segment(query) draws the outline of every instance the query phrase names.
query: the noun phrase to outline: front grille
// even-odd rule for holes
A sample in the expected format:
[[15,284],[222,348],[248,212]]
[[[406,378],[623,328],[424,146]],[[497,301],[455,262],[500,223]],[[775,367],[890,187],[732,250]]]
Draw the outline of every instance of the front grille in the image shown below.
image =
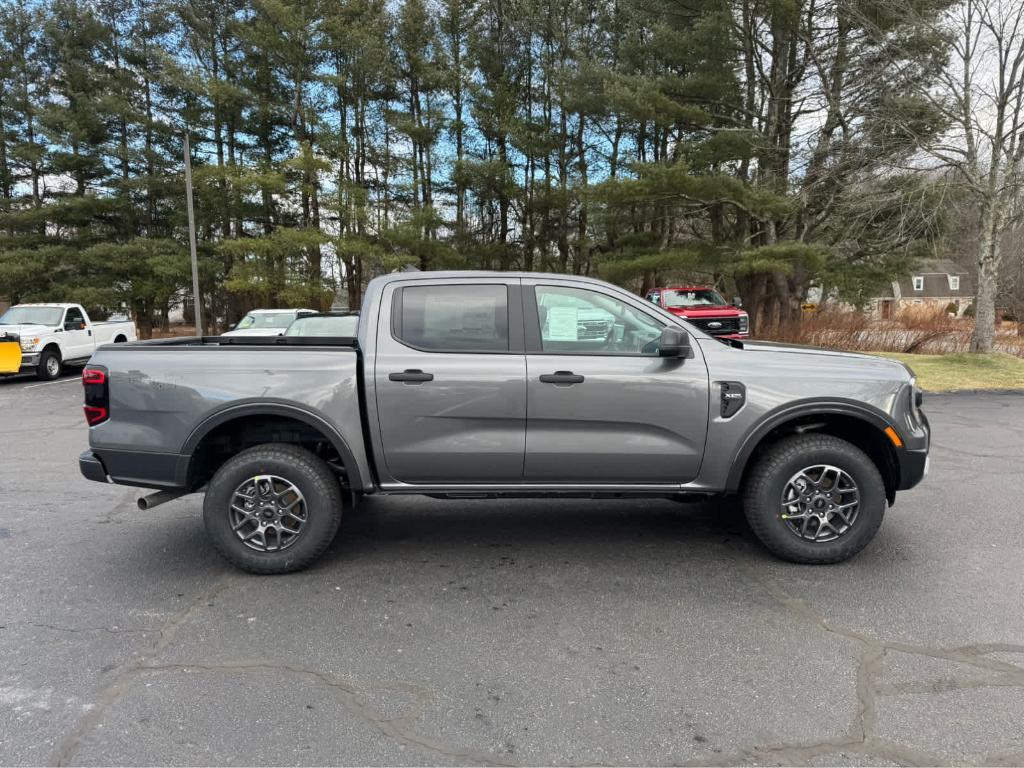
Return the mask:
[[711,335],[716,335],[733,334],[739,332],[739,317],[729,317],[727,318],[691,318],[688,321]]
[[582,340],[597,339],[603,339],[608,335],[609,325],[607,321],[603,320],[586,320],[584,321],[578,321],[577,326],[578,339]]

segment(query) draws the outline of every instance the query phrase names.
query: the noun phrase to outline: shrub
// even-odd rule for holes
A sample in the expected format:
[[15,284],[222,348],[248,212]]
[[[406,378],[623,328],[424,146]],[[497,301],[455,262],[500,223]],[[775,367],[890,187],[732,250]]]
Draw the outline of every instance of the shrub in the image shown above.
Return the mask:
[[[974,324],[970,318],[958,318],[949,316],[944,308],[924,307],[911,307],[900,311],[892,320],[883,320],[861,312],[825,310],[804,316],[800,321],[789,324],[769,336],[772,340],[852,351],[877,351],[938,354],[968,351]],[[1008,326],[997,331],[995,342],[996,350],[1024,357],[1024,337],[1017,335],[1015,326]]]

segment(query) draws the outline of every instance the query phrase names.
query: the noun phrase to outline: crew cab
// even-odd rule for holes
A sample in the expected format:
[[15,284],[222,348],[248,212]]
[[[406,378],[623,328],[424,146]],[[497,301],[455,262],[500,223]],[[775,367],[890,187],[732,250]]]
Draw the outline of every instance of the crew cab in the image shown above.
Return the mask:
[[647,300],[686,320],[712,336],[724,339],[743,339],[749,336],[750,327],[748,313],[739,308],[739,302],[732,306],[711,286],[677,286],[652,289],[646,296]]
[[[80,456],[80,471],[89,479],[157,490],[139,501],[144,509],[187,493],[204,491],[203,517],[211,542],[230,562],[255,573],[282,573],[307,566],[322,554],[336,533],[343,509],[370,494],[421,494],[442,498],[658,496],[684,500],[739,493],[756,536],[776,555],[796,562],[829,563],[847,559],[870,542],[897,492],[915,486],[927,472],[930,434],[914,375],[901,363],[865,355],[763,343],[721,342],[675,315],[616,286],[583,277],[524,273],[420,272],[391,274],[374,279],[367,288],[355,338],[311,336],[181,338],[105,346],[83,371],[90,449]],[[593,333],[589,320],[605,322],[603,333]]]
[[8,343],[17,339],[22,352],[16,370],[11,359],[7,368],[0,368],[2,374],[34,372],[40,380],[52,380],[59,376],[64,365],[83,365],[100,345],[108,343],[125,343],[138,339],[135,324],[128,320],[92,321],[84,308],[78,304],[57,303],[15,304],[0,316],[0,333]]

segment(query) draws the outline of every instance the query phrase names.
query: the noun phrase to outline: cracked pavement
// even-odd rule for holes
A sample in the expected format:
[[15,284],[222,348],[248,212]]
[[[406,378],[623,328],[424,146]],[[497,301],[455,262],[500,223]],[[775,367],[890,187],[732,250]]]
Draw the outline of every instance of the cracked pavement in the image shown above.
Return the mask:
[[76,377],[42,386],[23,378],[0,381],[0,433],[6,440],[0,472],[0,764],[668,765],[869,765],[1024,764],[1024,531],[1020,523],[1024,397],[1005,394],[930,396],[925,404],[936,435],[931,476],[917,489],[900,495],[874,543],[852,562],[828,568],[776,562],[758,546],[731,504],[680,505],[669,501],[443,501],[424,499],[371,499],[346,520],[326,558],[310,571],[284,577],[252,577],[233,571],[217,558],[203,536],[198,495],[139,513],[134,489],[91,483],[78,476],[76,458],[87,442]]

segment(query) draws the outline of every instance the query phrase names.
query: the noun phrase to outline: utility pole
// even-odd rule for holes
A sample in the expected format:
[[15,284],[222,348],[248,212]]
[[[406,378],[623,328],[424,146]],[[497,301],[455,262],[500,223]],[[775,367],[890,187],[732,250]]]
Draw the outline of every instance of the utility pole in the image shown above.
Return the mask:
[[197,257],[197,247],[193,201],[192,180],[189,135],[187,127],[184,133],[184,152],[186,195],[191,263],[193,288],[194,318],[197,336],[203,336],[203,331]]

